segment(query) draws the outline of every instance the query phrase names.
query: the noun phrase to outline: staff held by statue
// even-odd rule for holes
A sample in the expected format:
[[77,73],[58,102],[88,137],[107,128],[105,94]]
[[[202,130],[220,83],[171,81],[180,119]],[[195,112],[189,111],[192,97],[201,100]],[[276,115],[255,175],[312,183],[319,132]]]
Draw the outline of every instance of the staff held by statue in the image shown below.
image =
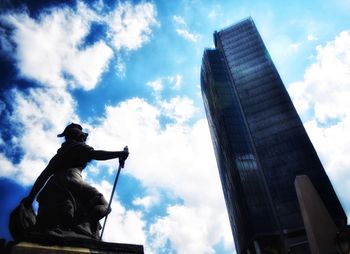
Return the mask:
[[[120,158],[119,161],[119,165],[116,177],[114,183],[112,191],[109,202],[107,211],[110,211],[110,209],[114,194],[118,180],[120,173],[122,168],[124,168],[126,158]],[[101,241],[103,236],[103,235],[106,224],[106,222],[108,218],[109,213],[107,213],[105,218],[101,233],[100,238]],[[122,150],[128,154],[129,153],[128,148],[127,146]]]

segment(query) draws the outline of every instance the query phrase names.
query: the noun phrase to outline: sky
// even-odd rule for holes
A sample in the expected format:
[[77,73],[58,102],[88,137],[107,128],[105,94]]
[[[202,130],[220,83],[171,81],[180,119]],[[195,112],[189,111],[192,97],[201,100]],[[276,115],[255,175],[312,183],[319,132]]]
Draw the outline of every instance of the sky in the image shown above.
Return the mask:
[[[350,162],[347,158],[350,150],[350,0],[279,1],[275,0],[231,0],[123,1],[101,0],[86,1],[2,0],[0,6],[0,238],[11,239],[7,227],[9,213],[29,191],[33,183],[64,140],[56,137],[71,122],[80,123],[89,134],[87,143],[96,149],[111,150],[122,150],[125,145],[129,146],[130,155],[120,176],[103,240],[122,243],[143,244],[147,254],[176,253],[235,253],[235,249],[200,91],[200,68],[204,48],[213,48],[213,33],[250,16],[254,21],[301,117],[305,127],[346,212],[350,216]],[[97,188],[109,199],[118,164],[117,160],[90,163],[83,173],[84,180]]]

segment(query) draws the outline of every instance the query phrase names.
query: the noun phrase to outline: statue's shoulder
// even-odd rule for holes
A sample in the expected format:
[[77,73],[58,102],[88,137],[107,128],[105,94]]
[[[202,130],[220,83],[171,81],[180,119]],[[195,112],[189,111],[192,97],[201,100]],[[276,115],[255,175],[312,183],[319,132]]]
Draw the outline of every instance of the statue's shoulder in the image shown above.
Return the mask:
[[64,142],[60,148],[58,149],[57,154],[58,155],[64,154],[64,153],[76,151],[83,150],[93,150],[93,148],[85,143],[86,142],[71,141],[69,142]]

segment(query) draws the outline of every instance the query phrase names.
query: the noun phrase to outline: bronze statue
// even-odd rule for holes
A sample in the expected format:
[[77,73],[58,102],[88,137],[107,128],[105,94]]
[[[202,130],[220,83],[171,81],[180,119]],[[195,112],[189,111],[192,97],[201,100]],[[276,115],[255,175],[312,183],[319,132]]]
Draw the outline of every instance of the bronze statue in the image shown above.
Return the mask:
[[36,195],[39,206],[35,225],[29,229],[29,235],[34,232],[41,235],[50,234],[65,236],[79,237],[91,239],[98,239],[100,227],[99,221],[110,212],[107,201],[97,189],[84,182],[81,175],[82,171],[91,160],[107,160],[115,158],[119,158],[120,162],[125,161],[128,156],[128,151],[109,151],[95,150],[85,143],[88,135],[79,124],[72,123],[66,127],[64,131],[57,137],[65,137],[65,141],[35,182],[29,195],[21,201],[21,206],[30,210]]

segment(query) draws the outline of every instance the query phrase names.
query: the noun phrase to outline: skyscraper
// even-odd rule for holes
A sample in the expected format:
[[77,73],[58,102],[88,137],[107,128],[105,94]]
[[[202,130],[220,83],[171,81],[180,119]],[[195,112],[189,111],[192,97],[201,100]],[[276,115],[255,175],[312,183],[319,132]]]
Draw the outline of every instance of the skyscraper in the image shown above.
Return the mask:
[[204,51],[201,73],[201,81],[202,93],[229,216],[237,253],[255,253],[276,250],[280,253],[285,253],[288,249],[292,253],[308,253],[308,246],[303,222],[294,186],[295,176],[303,174],[308,175],[336,223],[343,226],[346,222],[346,216],[320,161],[264,44],[252,19],[248,18],[230,27],[214,33],[215,49],[208,49]]

